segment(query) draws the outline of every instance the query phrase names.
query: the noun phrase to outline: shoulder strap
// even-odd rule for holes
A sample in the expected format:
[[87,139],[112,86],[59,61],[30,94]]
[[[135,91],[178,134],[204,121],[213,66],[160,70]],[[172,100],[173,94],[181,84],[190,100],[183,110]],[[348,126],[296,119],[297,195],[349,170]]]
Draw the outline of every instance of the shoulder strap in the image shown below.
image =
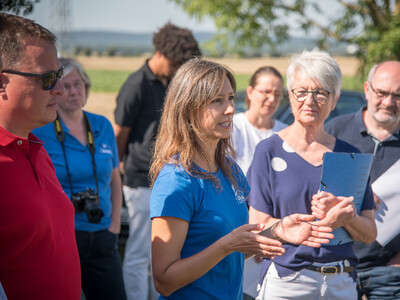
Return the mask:
[[[95,159],[95,147],[93,134],[90,122],[85,112],[83,110],[84,117],[87,136],[87,139],[89,151],[92,157],[92,162],[94,174],[96,185],[96,195],[99,196],[99,191],[97,173],[97,169]],[[69,183],[71,191],[71,194],[73,194],[73,191],[71,178],[67,159],[66,154],[64,142],[65,142],[65,136],[59,115],[57,113],[57,117],[53,123],[56,134],[57,139],[60,143],[63,151],[66,168]]]

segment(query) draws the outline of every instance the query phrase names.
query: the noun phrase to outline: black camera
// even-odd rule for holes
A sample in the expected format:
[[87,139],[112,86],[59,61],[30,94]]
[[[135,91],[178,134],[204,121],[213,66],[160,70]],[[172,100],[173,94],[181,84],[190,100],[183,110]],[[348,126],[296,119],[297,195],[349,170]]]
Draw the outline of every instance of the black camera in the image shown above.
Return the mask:
[[104,215],[104,214],[99,204],[99,197],[91,188],[87,188],[85,191],[77,193],[71,194],[71,200],[75,208],[75,212],[85,211],[85,212],[90,223],[100,223],[101,219]]

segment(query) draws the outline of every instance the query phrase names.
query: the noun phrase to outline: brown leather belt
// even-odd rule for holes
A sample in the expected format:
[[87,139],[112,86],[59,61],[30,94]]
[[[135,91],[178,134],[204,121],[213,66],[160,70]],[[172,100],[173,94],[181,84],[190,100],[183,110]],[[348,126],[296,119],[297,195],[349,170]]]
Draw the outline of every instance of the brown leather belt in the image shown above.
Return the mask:
[[341,266],[338,264],[339,265],[327,266],[317,266],[311,265],[307,267],[307,269],[324,274],[325,275],[331,275],[343,272],[347,272],[349,273],[353,271],[354,269],[354,267],[353,266],[343,267],[341,270]]

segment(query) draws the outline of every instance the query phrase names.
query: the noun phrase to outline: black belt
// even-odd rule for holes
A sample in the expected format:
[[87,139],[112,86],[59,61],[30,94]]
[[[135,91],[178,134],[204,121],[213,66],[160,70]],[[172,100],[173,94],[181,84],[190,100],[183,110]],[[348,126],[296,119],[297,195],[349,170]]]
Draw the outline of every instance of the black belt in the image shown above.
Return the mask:
[[325,275],[330,275],[339,273],[343,272],[347,272],[349,273],[353,271],[354,269],[354,267],[353,266],[349,266],[341,268],[342,267],[338,264],[339,265],[327,266],[319,266],[311,265],[306,268],[307,269],[324,274]]

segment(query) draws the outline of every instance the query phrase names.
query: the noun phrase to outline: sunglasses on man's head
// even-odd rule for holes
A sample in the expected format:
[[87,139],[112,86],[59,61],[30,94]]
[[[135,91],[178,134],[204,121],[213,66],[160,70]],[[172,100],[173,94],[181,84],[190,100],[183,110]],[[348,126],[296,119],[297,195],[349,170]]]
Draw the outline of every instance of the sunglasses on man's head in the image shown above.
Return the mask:
[[61,67],[58,71],[52,71],[41,74],[35,73],[29,73],[10,70],[4,70],[0,72],[3,73],[7,73],[16,75],[34,77],[38,77],[42,79],[43,83],[43,84],[42,88],[45,90],[49,90],[53,89],[57,82],[57,80],[61,80],[63,76],[64,68],[65,67]]

